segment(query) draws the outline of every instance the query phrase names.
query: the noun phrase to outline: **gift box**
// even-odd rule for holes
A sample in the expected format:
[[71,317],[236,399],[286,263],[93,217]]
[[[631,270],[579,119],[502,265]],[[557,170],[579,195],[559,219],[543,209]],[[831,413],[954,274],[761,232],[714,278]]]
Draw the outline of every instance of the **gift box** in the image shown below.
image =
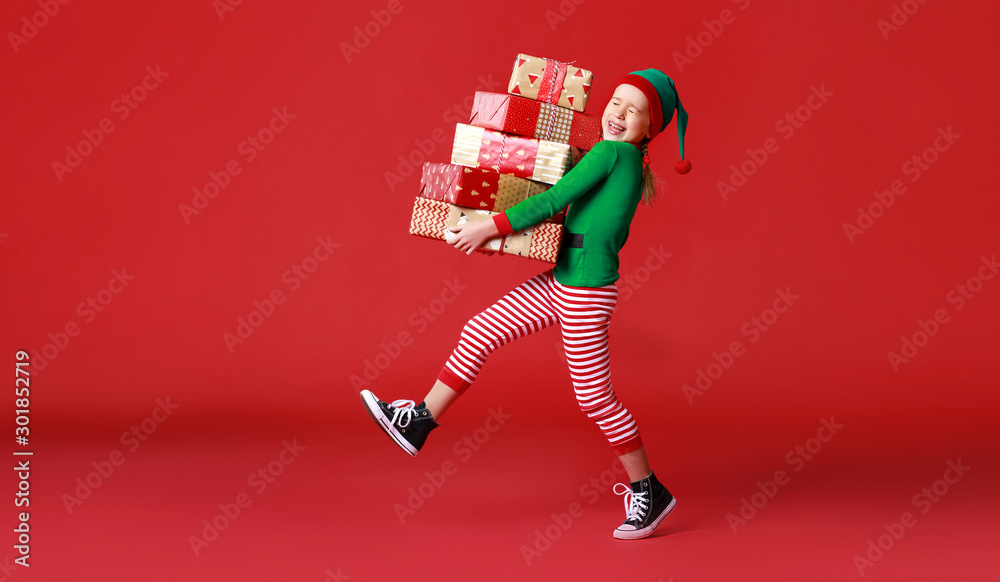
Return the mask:
[[[416,197],[409,230],[410,234],[442,240],[450,240],[456,234],[447,228],[463,223],[490,220],[497,212],[467,208],[441,201],[422,197]],[[552,263],[556,262],[564,230],[563,225],[547,220],[530,228],[502,237],[495,237],[484,242],[480,249],[525,257]]]
[[463,124],[457,124],[451,159],[450,163],[475,168],[486,168],[502,174],[508,174],[550,184],[556,183],[572,166],[575,150],[567,144],[513,135],[479,127]]
[[588,151],[602,139],[601,118],[567,108],[514,95],[476,91],[469,124],[502,132],[567,144]]
[[515,62],[508,88],[508,93],[573,109],[580,112],[585,111],[592,82],[593,72],[569,64],[549,59],[519,54]]
[[[470,208],[500,212],[508,209],[532,196],[542,193],[551,186],[546,184],[495,172],[480,168],[472,168],[451,164],[426,162],[423,167],[420,192],[418,196]],[[562,222],[565,210],[553,217],[553,221]]]

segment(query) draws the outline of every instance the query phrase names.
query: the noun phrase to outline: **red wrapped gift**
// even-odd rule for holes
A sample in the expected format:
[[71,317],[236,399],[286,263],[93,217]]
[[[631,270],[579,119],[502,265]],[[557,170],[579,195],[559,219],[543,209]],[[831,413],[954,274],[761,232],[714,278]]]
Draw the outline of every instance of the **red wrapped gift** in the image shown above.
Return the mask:
[[488,168],[502,174],[509,174],[554,185],[571,167],[580,149],[564,144],[509,134],[464,124],[457,124],[455,138],[452,151],[451,163],[476,168]]
[[592,82],[593,72],[572,65],[551,59],[519,54],[516,58],[508,88],[509,93],[559,105],[581,112],[585,111]]
[[485,92],[476,92],[469,124],[476,126],[513,134],[567,144],[585,150],[589,150],[602,139],[601,121],[599,117],[575,111],[571,109],[514,95]]
[[[469,208],[499,212],[508,209],[532,196],[542,193],[550,187],[549,185],[506,174],[501,174],[490,170],[450,164],[426,162],[423,169],[419,196]],[[562,222],[565,210],[552,218],[557,222]]]
[[[495,251],[501,254],[515,255],[552,263],[557,262],[565,226],[546,220],[539,224],[509,235],[496,237],[486,240],[478,249],[484,251]],[[496,213],[490,211],[466,208],[418,196],[415,200],[409,230],[410,234],[447,241],[456,235],[448,228],[463,223],[491,220]]]

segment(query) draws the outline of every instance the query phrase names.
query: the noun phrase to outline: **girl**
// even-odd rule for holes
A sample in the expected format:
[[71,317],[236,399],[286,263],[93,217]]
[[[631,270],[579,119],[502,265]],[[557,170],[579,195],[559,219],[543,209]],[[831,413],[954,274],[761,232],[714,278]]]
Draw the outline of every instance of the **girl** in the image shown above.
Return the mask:
[[414,457],[449,406],[472,385],[490,353],[507,343],[559,322],[565,351],[578,405],[601,429],[630,476],[630,487],[617,483],[614,492],[625,497],[626,519],[612,534],[619,539],[646,538],[673,509],[677,501],[656,478],[649,465],[635,420],[612,391],[608,346],[608,327],[617,300],[618,253],[627,239],[630,225],[640,199],[650,205],[655,196],[654,178],[648,166],[647,144],[667,126],[676,108],[681,160],[675,167],[680,174],[690,170],[690,162],[684,159],[683,139],[688,117],[677,95],[673,80],[657,69],[648,69],[623,76],[602,116],[603,139],[549,190],[525,200],[488,221],[466,223],[449,229],[457,234],[448,242],[469,255],[488,239],[523,230],[550,218],[569,204],[565,220],[565,232],[556,266],[520,284],[485,311],[468,321],[454,350],[423,402],[415,406],[413,400],[380,401],[367,389],[360,393],[369,415],[402,448]]

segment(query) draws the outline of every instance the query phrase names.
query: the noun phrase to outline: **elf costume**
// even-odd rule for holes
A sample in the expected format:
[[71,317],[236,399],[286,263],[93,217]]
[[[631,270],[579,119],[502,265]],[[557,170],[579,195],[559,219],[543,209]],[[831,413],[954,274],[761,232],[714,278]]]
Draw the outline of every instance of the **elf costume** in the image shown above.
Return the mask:
[[[579,406],[601,428],[616,455],[626,454],[643,446],[631,414],[618,402],[611,387],[607,335],[608,324],[617,301],[618,253],[627,239],[632,219],[641,200],[643,172],[648,163],[642,151],[645,147],[631,143],[608,140],[599,142],[562,178],[548,190],[531,197],[492,218],[502,236],[534,226],[569,205],[565,221],[565,233],[556,266],[524,282],[466,324],[458,344],[437,378],[460,394],[465,392],[477,377],[489,354],[511,341],[559,322],[562,328],[565,351]],[[681,160],[676,167],[677,172],[687,173],[691,163],[683,159],[683,139],[688,117],[679,100],[672,80],[657,69],[649,69],[628,74],[618,83],[636,86],[646,97],[650,105],[651,139],[664,129],[677,108]]]
[[[627,240],[630,225],[642,196],[643,172],[649,161],[637,144],[606,140],[597,143],[566,175],[547,191],[527,199],[492,218],[501,236],[532,227],[569,206],[565,220],[565,234],[553,275],[564,285],[587,287],[601,287],[619,279],[619,252]],[[681,159],[674,168],[680,173],[687,173],[692,165],[684,157],[683,140],[689,118],[678,97],[672,80],[656,68],[627,74],[617,83],[633,85],[642,91],[649,103],[652,140],[664,129],[672,118],[674,109],[678,111],[678,131]]]
[[[599,426],[617,456],[628,454],[643,446],[635,420],[617,398],[611,384],[608,329],[617,301],[618,253],[627,240],[630,224],[642,195],[642,182],[648,162],[644,145],[609,140],[600,142],[553,187],[518,204],[492,218],[502,236],[536,225],[569,205],[565,221],[565,237],[555,266],[523,282],[464,325],[459,342],[437,378],[460,395],[471,386],[491,353],[510,342],[559,322],[567,361],[578,404],[583,412]],[[650,535],[676,504],[676,500],[652,473],[614,491],[625,496],[626,520],[612,532],[617,539],[638,539]],[[417,455],[429,432],[439,426],[423,402],[415,406],[411,399],[384,403],[366,389],[360,394],[370,415],[397,444],[411,455]],[[681,159],[675,167],[679,173],[690,171],[690,162],[684,159],[683,139],[688,119],[671,79],[658,70],[649,69],[628,74],[619,83],[634,85],[644,93],[650,105],[651,139],[663,130],[677,109]]]

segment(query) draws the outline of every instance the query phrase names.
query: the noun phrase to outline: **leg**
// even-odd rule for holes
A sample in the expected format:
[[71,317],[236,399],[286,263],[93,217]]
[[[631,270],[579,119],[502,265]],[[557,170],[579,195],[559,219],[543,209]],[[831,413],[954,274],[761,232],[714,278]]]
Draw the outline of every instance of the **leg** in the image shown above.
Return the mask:
[[630,482],[637,482],[649,476],[652,472],[643,446],[629,453],[618,455],[629,476]]
[[[621,457],[642,449],[642,443],[636,423],[629,412],[618,400],[612,388],[608,344],[608,329],[617,298],[617,288],[613,283],[600,288],[565,287],[553,279],[553,300],[561,325],[565,352],[578,403],[582,411],[595,421],[608,440],[615,454]],[[633,454],[623,460],[627,467],[633,464],[633,472],[643,471],[645,452]],[[646,470],[639,478],[645,477],[650,470]]]
[[583,411],[597,423],[629,474],[631,482],[628,486],[620,483],[613,488],[616,494],[625,495],[626,521],[612,532],[616,539],[637,539],[648,537],[676,506],[676,499],[658,480],[650,468],[636,424],[630,413],[616,398],[610,380],[610,360],[608,346],[608,329],[617,298],[617,287],[613,284],[598,288],[566,287],[553,280],[553,300],[563,332],[563,343],[578,403]]
[[547,281],[551,278],[552,268],[526,281],[504,296],[495,304],[470,320],[464,328],[458,345],[443,368],[437,381],[420,405],[415,406],[411,399],[384,403],[368,390],[361,391],[362,401],[370,416],[397,445],[412,456],[416,455],[424,444],[428,433],[438,426],[437,420],[447,409],[474,381],[489,354],[509,342],[554,324],[556,317],[548,291]]
[[424,399],[425,406],[435,419],[439,420],[444,413],[460,395],[441,380],[437,380],[434,385]]
[[428,408],[437,419],[474,382],[490,353],[510,342],[550,326],[558,321],[550,299],[547,281],[551,278],[552,268],[527,280],[505,295],[493,305],[468,321],[461,334],[459,343],[443,367],[437,381],[425,400]]

